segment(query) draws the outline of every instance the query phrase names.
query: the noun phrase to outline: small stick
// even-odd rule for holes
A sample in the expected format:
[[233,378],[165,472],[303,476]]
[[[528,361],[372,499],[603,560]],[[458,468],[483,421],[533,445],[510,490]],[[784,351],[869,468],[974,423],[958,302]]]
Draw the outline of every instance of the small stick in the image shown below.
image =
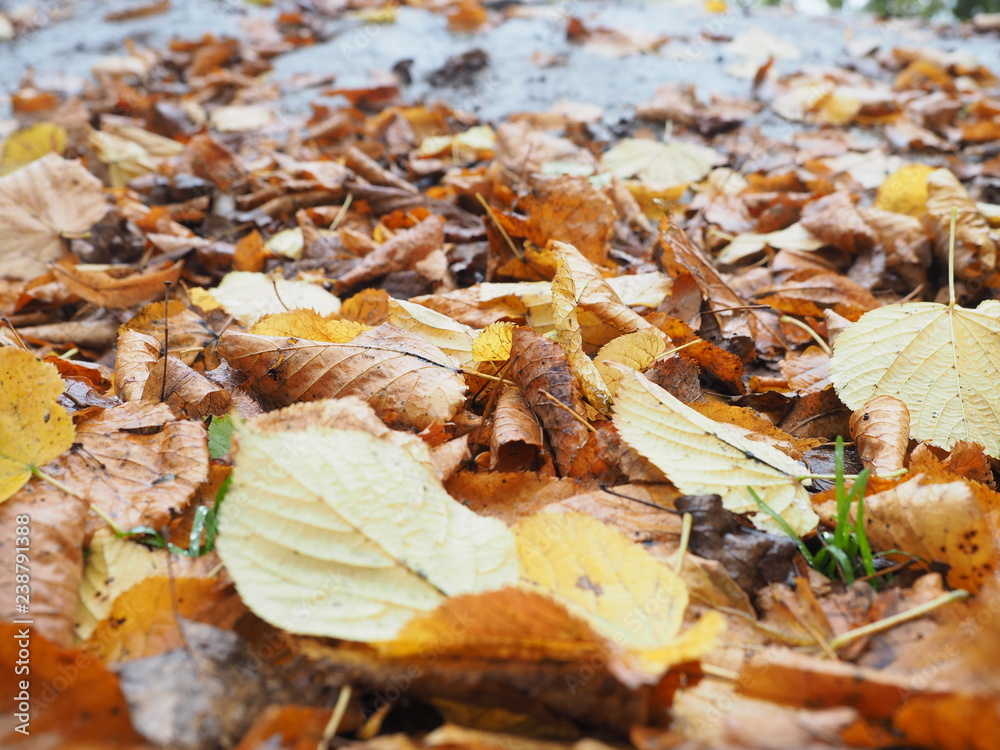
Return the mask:
[[931,601],[903,612],[846,632],[832,639],[829,644],[832,649],[837,650],[860,638],[886,631],[898,625],[923,616],[936,609],[947,604],[965,600],[970,596],[969,592],[960,589],[944,594]]
[[482,378],[493,381],[502,383],[506,385],[517,385],[512,381],[497,376],[490,375],[476,371],[463,368],[457,368],[457,371],[460,373]]
[[688,549],[693,523],[693,517],[691,513],[685,512],[682,516],[682,525],[681,536],[675,566],[675,571],[677,575],[681,575],[686,553]]
[[828,356],[832,356],[832,352],[828,343],[821,338],[811,327],[800,321],[787,315],[784,315],[779,318],[780,322],[788,323],[796,326],[807,332],[820,347]]
[[523,261],[524,257],[523,253],[512,240],[507,232],[497,218],[492,208],[486,201],[480,193],[476,193],[476,197],[486,211],[505,239],[512,251],[518,259]]
[[332,739],[334,738],[348,707],[349,701],[352,693],[352,689],[350,685],[343,685],[340,690],[337,702],[329,720],[323,732],[322,738],[317,747],[317,750],[327,750]]
[[15,338],[18,345],[25,351],[29,351],[27,347],[12,323],[8,317],[4,316],[0,319],[9,327]]
[[170,281],[164,281],[165,288],[164,295],[164,332],[163,357],[163,378],[161,382],[161,388],[160,399],[161,403],[165,402],[166,396],[167,368],[168,367],[167,354],[169,350],[169,316],[168,312],[169,294],[171,283]]
[[540,393],[554,404],[565,411],[584,426],[592,433],[596,433],[596,429],[585,419],[560,401],[546,390],[544,389],[539,389]]

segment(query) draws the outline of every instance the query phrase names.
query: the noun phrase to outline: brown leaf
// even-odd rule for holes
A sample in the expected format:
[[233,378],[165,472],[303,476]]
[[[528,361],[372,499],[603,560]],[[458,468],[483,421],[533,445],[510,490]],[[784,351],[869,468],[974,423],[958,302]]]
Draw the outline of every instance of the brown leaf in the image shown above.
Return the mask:
[[229,332],[220,338],[219,352],[234,367],[249,375],[255,390],[274,405],[284,406],[294,402],[355,395],[368,401],[387,424],[420,430],[436,421],[448,421],[464,404],[465,384],[450,358],[433,345],[412,334],[387,324],[358,335],[348,345]]
[[70,292],[93,304],[114,309],[123,309],[147,302],[155,297],[163,295],[165,282],[176,284],[183,268],[183,261],[178,261],[168,266],[135,274],[133,266],[121,266],[106,270],[88,270],[83,266],[76,266],[62,262],[51,267],[56,278]]
[[202,419],[210,415],[221,416],[228,412],[232,404],[231,394],[185,364],[177,357],[170,355],[165,358],[159,357],[151,366],[142,394],[142,399],[147,402],[162,402],[168,404],[178,413],[189,419]]
[[909,443],[910,426],[909,411],[905,403],[893,396],[883,395],[871,399],[861,408],[853,412],[850,419],[850,434],[866,467],[871,467],[876,475],[890,473],[902,468]]
[[541,426],[519,389],[510,386],[505,387],[497,401],[490,443],[490,468],[502,471],[513,471],[531,468],[540,453],[544,448],[544,437]]
[[752,338],[761,354],[773,354],[777,348],[788,349],[788,344],[781,335],[775,315],[766,311],[746,309],[747,303],[726,283],[704,252],[696,247],[681,228],[665,219],[660,228],[660,243],[664,253],[664,262],[668,269],[687,271],[694,277],[710,307],[724,309],[726,311],[714,313],[723,332],[728,336],[738,335]]
[[200,371],[204,369],[213,369],[218,363],[218,358],[214,352],[214,344],[218,341],[218,337],[202,316],[187,307],[179,300],[170,300],[164,305],[163,301],[150,303],[138,311],[135,316],[121,326],[120,335],[127,330],[137,331],[152,336],[162,349],[163,339],[169,327],[170,353],[175,353],[185,364],[193,366]]
[[952,172],[946,169],[937,169],[927,177],[928,199],[923,220],[925,226],[933,235],[935,254],[941,262],[947,264],[951,221],[953,208],[957,208],[957,215],[955,235],[955,273],[957,278],[962,280],[983,279],[997,267],[997,252],[996,245],[990,234],[989,224],[965,189]]
[[[33,744],[40,747],[69,747],[92,743],[118,743],[126,747],[143,739],[132,728],[126,702],[119,686],[118,678],[85,651],[56,646],[39,633],[30,633],[30,685],[31,709],[26,713],[30,718],[30,732]],[[13,665],[17,662],[19,649],[18,633],[25,630],[24,626],[3,622],[0,626],[0,664]],[[12,701],[0,716],[0,742],[11,747],[24,738],[23,734],[14,732],[16,727],[29,721],[23,717],[17,717]],[[21,680],[28,681],[11,667],[3,670],[0,676],[0,689],[12,699],[19,694]]]
[[579,494],[581,486],[578,480],[541,475],[534,472],[489,472],[477,473],[462,471],[453,476],[446,484],[446,488],[451,496],[479,514],[500,518],[511,525],[521,518],[542,509],[549,504]]
[[778,424],[779,428],[798,438],[819,438],[830,439],[839,434],[844,435],[849,434],[849,421],[850,413],[837,396],[835,390],[831,387],[816,393],[811,393],[799,398]]
[[114,379],[115,392],[124,403],[141,398],[152,366],[160,355],[160,343],[152,336],[132,330],[124,330],[119,336],[115,362]]
[[697,363],[702,372],[716,380],[730,392],[741,395],[747,391],[743,381],[744,368],[743,361],[735,354],[706,341],[700,341],[689,325],[679,320],[660,313],[652,313],[646,318],[670,338],[673,347],[690,344],[676,354],[680,357],[692,360]]
[[532,192],[519,203],[519,209],[529,214],[527,219],[504,213],[497,214],[510,234],[528,239],[538,247],[542,247],[552,240],[572,245],[592,263],[601,264],[607,261],[608,246],[616,216],[613,203],[584,178],[568,176],[538,179],[532,183]]
[[805,206],[801,215],[801,223],[809,232],[824,242],[850,254],[855,254],[870,251],[876,243],[876,235],[854,204],[850,191],[840,190],[810,203]]
[[517,384],[529,405],[544,427],[553,451],[560,474],[566,475],[569,471],[576,453],[587,441],[588,429],[567,411],[582,416],[585,412],[579,383],[572,374],[565,354],[558,344],[524,327],[514,328],[509,369],[509,375]]
[[924,474],[918,474],[892,488],[866,497],[864,518],[867,535],[874,549],[883,550],[897,549],[920,557],[925,565],[938,565],[947,569],[947,581],[952,587],[975,591],[989,578],[993,577],[998,561],[998,551],[994,532],[971,487],[964,480],[945,483],[929,483]]
[[931,474],[947,473],[995,487],[995,481],[989,458],[985,454],[983,446],[965,441],[959,441],[947,451],[924,442],[916,446],[909,458],[909,467],[912,472],[925,472]]
[[20,169],[0,179],[0,277],[29,279],[46,272],[46,263],[63,255],[64,235],[80,235],[103,217],[108,209],[100,181],[86,170],[79,161],[69,161],[51,152]]
[[[389,296],[383,289],[366,288],[344,301],[341,306],[339,313],[345,320],[349,320],[373,327],[378,326],[387,321],[389,313]],[[419,299],[410,300],[419,303]]]
[[160,747],[172,745],[192,748],[230,746],[246,732],[256,716],[269,702],[267,686],[274,681],[267,664],[252,651],[249,643],[236,633],[178,617],[178,626],[183,625],[186,639],[173,650],[146,658],[131,660],[117,668],[122,691],[128,701],[129,715],[136,729],[149,741]]
[[822,318],[824,309],[831,308],[836,312],[853,321],[857,320],[863,313],[880,306],[878,300],[863,287],[844,276],[830,273],[821,273],[803,281],[790,281],[774,286],[763,287],[756,292],[756,300],[786,314]]
[[704,400],[705,397],[699,382],[700,367],[693,359],[676,355],[658,359],[648,368],[643,373],[650,381],[663,388],[684,403],[690,403]]
[[410,229],[403,230],[362,258],[349,270],[338,277],[337,282],[341,289],[374,279],[395,271],[408,270],[435,250],[440,249],[444,241],[444,217],[432,215]]
[[796,391],[803,396],[812,393],[817,393],[831,386],[829,367],[830,354],[817,346],[809,346],[803,353],[789,352],[779,365],[782,375],[786,378],[789,389]]
[[[176,421],[168,406],[135,401],[109,409],[91,408],[74,415],[77,423],[76,448],[46,466],[45,470],[109,516],[123,529],[143,525],[161,528],[189,502],[199,484],[207,479],[208,454],[206,433],[203,424],[187,421]],[[104,524],[92,517],[89,531]]]
[[[39,633],[60,647],[70,647],[74,642],[74,621],[78,588],[82,577],[84,536],[89,508],[86,503],[38,479],[33,479],[15,495],[0,506],[0,557],[8,562],[0,572],[0,593],[3,603],[0,616],[5,621],[24,616],[15,613],[16,604],[27,604],[30,608],[33,632]],[[15,563],[17,549],[26,547],[29,557],[30,589],[18,584]]]
[[107,618],[99,623],[84,644],[85,651],[104,664],[114,664],[161,654],[183,646],[184,638],[178,627],[177,616],[229,629],[248,612],[228,578],[190,577],[177,577],[172,580],[166,575],[156,575],[144,579],[117,597]]

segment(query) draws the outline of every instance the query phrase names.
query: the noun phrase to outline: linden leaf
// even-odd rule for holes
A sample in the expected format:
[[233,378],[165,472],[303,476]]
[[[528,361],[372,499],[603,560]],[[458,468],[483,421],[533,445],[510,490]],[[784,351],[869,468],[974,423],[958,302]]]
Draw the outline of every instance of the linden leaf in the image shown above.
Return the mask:
[[2,347],[0,351],[0,502],[10,498],[28,481],[34,470],[52,460],[71,447],[75,433],[72,421],[64,408],[55,401],[66,387],[55,366],[38,360],[33,354],[11,347]]
[[448,316],[434,310],[412,302],[390,298],[389,303],[388,322],[401,329],[410,331],[433,344],[457,361],[462,366],[470,364],[473,360],[472,347],[478,330],[457,322]]
[[248,425],[241,430],[232,484],[220,514],[219,551],[244,601],[258,616],[290,632],[326,636],[366,642],[392,639],[414,615],[433,610],[448,596],[492,590],[517,582],[517,559],[513,535],[502,521],[479,516],[451,498],[431,472],[402,448],[360,431],[312,428],[299,431],[265,432]]
[[715,618],[706,618],[683,638],[679,636],[688,602],[688,594],[685,584],[672,568],[655,558],[620,532],[587,514],[576,512],[542,512],[524,519],[515,526],[523,583],[533,589],[546,592],[567,608],[570,613],[588,622],[597,632],[630,653],[639,681],[656,680],[663,671],[674,664],[695,659],[714,647],[714,637],[722,628]]
[[[754,512],[759,509],[747,490],[748,486],[754,488],[769,507],[784,518],[797,534],[805,534],[816,527],[818,518],[812,510],[808,494],[799,477],[808,473],[805,467],[771,446],[747,439],[735,427],[704,417],[637,372],[624,370],[616,395],[614,423],[625,442],[665,473],[674,485],[687,494],[719,494],[726,509],[739,513]],[[776,530],[779,526],[759,512],[752,520],[761,528]]]
[[664,143],[646,139],[625,138],[603,155],[602,164],[614,175],[620,178],[638,177],[643,182],[665,188],[688,184],[703,179],[712,168],[723,161],[723,157],[715,150],[689,142],[675,141]]
[[975,309],[924,302],[889,306],[870,311],[841,333],[836,342],[830,364],[831,377],[842,401],[851,409],[857,409],[876,396],[889,395],[903,400],[910,412],[910,437],[947,449],[960,440],[980,443],[992,457],[1000,457],[1000,395],[996,389],[1000,378],[1000,301],[986,300]]

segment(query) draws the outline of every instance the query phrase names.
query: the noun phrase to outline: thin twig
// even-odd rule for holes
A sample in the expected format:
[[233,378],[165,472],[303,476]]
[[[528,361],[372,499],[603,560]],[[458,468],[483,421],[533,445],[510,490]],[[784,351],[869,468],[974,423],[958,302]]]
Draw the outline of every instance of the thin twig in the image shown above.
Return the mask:
[[348,707],[352,691],[351,685],[343,685],[340,690],[337,702],[329,720],[325,728],[321,739],[317,746],[317,750],[327,750],[331,741],[335,736]]
[[18,345],[25,351],[29,351],[27,347],[12,323],[8,317],[4,316],[0,319],[9,327],[15,338]]
[[912,609],[846,632],[836,637],[829,642],[830,647],[835,650],[842,648],[855,640],[882,632],[909,621],[923,616],[940,607],[951,603],[965,600],[970,596],[969,592],[960,589],[945,594]]
[[578,414],[544,389],[539,389],[540,393],[554,404],[565,411],[584,426],[592,433],[596,433],[596,429],[583,417]]

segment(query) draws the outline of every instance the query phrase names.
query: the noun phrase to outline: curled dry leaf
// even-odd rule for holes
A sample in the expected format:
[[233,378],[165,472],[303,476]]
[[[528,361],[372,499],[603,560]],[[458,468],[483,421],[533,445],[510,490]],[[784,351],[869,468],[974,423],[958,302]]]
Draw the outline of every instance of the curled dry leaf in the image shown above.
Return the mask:
[[46,272],[46,264],[60,257],[63,252],[63,238],[84,233],[107,213],[108,205],[104,198],[102,184],[78,161],[66,160],[54,153],[49,153],[10,174],[0,178],[0,276],[29,280]]
[[71,447],[74,439],[74,426],[66,410],[56,402],[66,387],[54,365],[40,361],[32,354],[13,347],[0,347],[0,503],[12,496],[28,481],[33,472]]
[[665,221],[660,228],[660,241],[663,248],[667,267],[691,273],[711,307],[726,310],[714,314],[719,320],[720,327],[727,336],[746,336],[756,341],[757,349],[763,354],[773,353],[777,348],[788,349],[787,344],[780,333],[776,316],[771,312],[747,308],[747,303],[725,281],[703,251],[694,245],[683,230],[675,224]]
[[882,395],[874,398],[852,413],[850,420],[851,437],[855,442],[862,461],[867,467],[871,467],[876,475],[891,473],[903,468],[909,442],[910,426],[910,418],[909,411],[904,402],[892,396]]
[[830,386],[829,362],[830,356],[826,351],[816,346],[810,346],[803,353],[789,352],[780,364],[781,373],[786,378],[789,389],[797,391],[799,395],[806,395],[819,392]]
[[571,369],[579,381],[585,398],[596,409],[603,414],[609,414],[611,402],[611,395],[598,369],[583,348],[583,336],[576,313],[578,298],[577,290],[568,261],[563,257],[559,261],[552,285],[552,297],[553,319],[557,333],[559,344],[565,352]]
[[114,309],[122,309],[145,303],[158,296],[163,296],[165,283],[177,284],[183,267],[183,261],[177,261],[165,267],[135,274],[133,266],[120,266],[110,269],[90,270],[85,266],[60,262],[51,268],[56,279],[71,293],[93,304]]
[[687,588],[675,571],[614,528],[584,513],[568,511],[538,513],[519,522],[515,527],[523,586],[546,593],[565,606],[570,613],[588,622],[595,631],[624,650],[620,663],[609,665],[618,678],[628,685],[656,682],[671,665],[697,659],[715,647],[716,636],[725,628],[722,616],[712,612],[686,633],[680,636],[688,600]]
[[358,335],[350,343],[342,344],[228,332],[220,338],[219,353],[235,368],[249,375],[255,391],[276,406],[284,406],[295,402],[354,395],[366,399],[387,423],[420,430],[436,421],[448,421],[463,405],[466,385],[448,355],[420,338],[387,324]]
[[802,226],[825,244],[832,245],[845,252],[855,254],[872,250],[878,237],[857,209],[849,191],[841,190],[809,203],[803,208],[801,222]]
[[490,443],[490,468],[503,472],[528,469],[534,464],[539,454],[544,448],[544,436],[542,428],[520,390],[516,387],[508,386],[501,392],[496,405]]
[[536,414],[545,429],[555,457],[557,467],[561,475],[568,474],[575,455],[587,441],[588,429],[568,412],[583,416],[584,408],[580,387],[570,368],[566,355],[559,345],[529,329],[520,327],[514,329],[509,370],[509,375],[519,387],[532,411]]
[[955,305],[949,306],[933,303],[911,303],[884,307],[870,312],[840,334],[834,346],[834,355],[830,362],[831,376],[840,397],[849,408],[858,409],[877,395],[891,395],[903,400],[910,412],[910,437],[946,448],[961,440],[981,443],[992,457],[1000,456],[1000,434],[996,422],[996,414],[1000,413],[1000,398],[996,386],[1000,379],[1000,354],[995,344],[1000,331],[1000,301],[987,300],[974,310]]
[[634,372],[623,372],[616,400],[614,421],[623,439],[665,473],[680,490],[688,494],[720,494],[725,508],[734,512],[752,512],[755,525],[764,529],[778,530],[774,521],[762,513],[752,499],[747,488],[752,487],[767,505],[801,535],[813,530],[818,522],[800,477],[809,473],[805,467],[769,445],[747,439],[732,427],[703,416],[639,374]]
[[609,342],[600,349],[594,359],[596,367],[612,396],[616,393],[622,370],[607,366],[609,362],[616,362],[638,371],[643,371],[667,350],[662,336],[654,330],[646,329],[632,333],[624,334]]
[[249,425],[241,429],[233,483],[220,514],[219,551],[244,600],[262,618],[289,631],[365,641],[392,639],[415,614],[432,610],[448,596],[498,588],[516,582],[517,567],[513,536],[501,521],[480,517],[450,497],[431,472],[403,449],[360,431],[314,428],[278,433],[261,431]]
[[952,172],[944,168],[933,171],[927,178],[928,201],[925,208],[924,223],[933,234],[935,252],[939,259],[947,261],[950,243],[950,230],[953,208],[957,208],[955,236],[955,271],[957,278],[965,280],[980,279],[992,272],[997,266],[997,247],[990,233],[989,224],[965,189]]
[[403,230],[363,257],[347,272],[338,277],[338,286],[342,289],[383,276],[390,272],[410,269],[417,263],[427,257],[432,251],[440,249],[444,241],[444,230],[445,220],[442,216],[431,215],[412,228]]
[[157,358],[150,368],[143,388],[142,399],[147,402],[163,402],[188,419],[202,419],[210,415],[222,416],[230,410],[232,403],[231,394],[185,364],[177,357],[170,355],[165,358],[161,357]]
[[925,475],[919,474],[888,490],[866,497],[864,520],[867,535],[873,548],[879,550],[901,550],[920,557],[925,565],[937,564],[947,568],[946,578],[950,586],[976,592],[985,581],[994,576],[998,560],[998,552],[995,534],[971,488],[966,482],[930,483],[925,481]]
[[145,386],[151,368],[161,353],[160,343],[152,336],[132,330],[123,330],[118,338],[114,374],[114,386],[116,395],[124,402],[131,401],[142,398]]
[[[121,327],[119,331],[120,337],[129,330],[143,333],[153,337],[161,350],[166,329],[169,327],[170,350],[180,358],[185,364],[210,369],[215,367],[218,361],[212,350],[218,337],[206,322],[204,318],[177,300],[169,300],[165,306],[163,302],[153,302],[140,309],[138,313]],[[121,344],[119,341],[119,357]]]

